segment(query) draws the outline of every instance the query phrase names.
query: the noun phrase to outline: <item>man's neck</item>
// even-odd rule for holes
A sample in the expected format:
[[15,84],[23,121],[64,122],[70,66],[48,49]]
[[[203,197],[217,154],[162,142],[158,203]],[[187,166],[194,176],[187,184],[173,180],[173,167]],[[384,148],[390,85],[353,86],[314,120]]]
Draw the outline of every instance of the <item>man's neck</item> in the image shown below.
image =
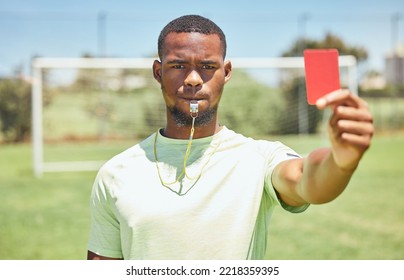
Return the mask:
[[[189,139],[191,131],[191,126],[179,126],[175,123],[171,122],[167,122],[167,124],[163,132],[163,134],[165,137],[177,139]],[[216,120],[208,124],[201,126],[195,126],[193,138],[195,139],[199,138],[208,137],[213,135],[220,131],[221,128]]]

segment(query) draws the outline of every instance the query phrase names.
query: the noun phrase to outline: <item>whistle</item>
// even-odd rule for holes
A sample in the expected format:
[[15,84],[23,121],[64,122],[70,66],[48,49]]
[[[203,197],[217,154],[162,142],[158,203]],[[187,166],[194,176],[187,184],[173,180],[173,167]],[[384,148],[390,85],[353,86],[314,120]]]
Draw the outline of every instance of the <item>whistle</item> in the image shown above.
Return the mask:
[[190,101],[190,113],[193,114],[197,114],[198,112],[198,101],[194,100]]

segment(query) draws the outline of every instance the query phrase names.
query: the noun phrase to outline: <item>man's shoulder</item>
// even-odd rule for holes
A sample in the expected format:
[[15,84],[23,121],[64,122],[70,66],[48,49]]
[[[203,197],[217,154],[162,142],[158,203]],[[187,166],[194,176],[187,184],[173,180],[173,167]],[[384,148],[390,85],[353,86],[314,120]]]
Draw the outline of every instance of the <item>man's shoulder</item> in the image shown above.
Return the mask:
[[103,167],[105,169],[112,169],[116,167],[124,167],[134,161],[142,160],[148,157],[150,153],[150,148],[151,150],[153,145],[152,134],[150,136],[117,154],[108,160],[106,162]]
[[297,158],[301,157],[298,153],[291,148],[280,141],[268,138],[266,139],[257,139],[252,137],[248,137],[241,134],[228,129],[226,133],[228,136],[224,139],[226,139],[224,144],[223,149],[228,149],[236,153],[246,155],[256,156],[265,159],[268,163],[273,163],[288,159]]
[[230,129],[226,128],[225,129],[225,134],[226,136],[224,137],[225,141],[233,144],[234,145],[247,145],[251,147],[254,147],[260,150],[261,149],[275,149],[287,147],[284,144],[279,141],[270,139],[258,139],[254,137],[246,136],[244,134],[236,132]]

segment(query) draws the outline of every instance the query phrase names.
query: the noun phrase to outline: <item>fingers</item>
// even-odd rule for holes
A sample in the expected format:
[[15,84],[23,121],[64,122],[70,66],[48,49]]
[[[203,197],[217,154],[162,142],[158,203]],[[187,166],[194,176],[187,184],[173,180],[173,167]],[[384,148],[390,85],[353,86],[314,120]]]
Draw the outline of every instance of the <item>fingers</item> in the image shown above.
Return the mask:
[[334,113],[338,114],[338,116],[342,119],[350,119],[354,120],[361,121],[373,122],[373,118],[369,110],[367,105],[360,108],[354,108],[346,106],[338,106],[334,108]]
[[370,142],[373,135],[374,128],[372,123],[367,121],[362,121],[342,119],[338,119],[337,115],[330,120],[330,129],[332,130],[332,134],[335,140],[339,142],[348,143],[352,145],[356,146],[361,149],[366,149],[370,146]]
[[340,89],[332,92],[328,94],[317,100],[316,105],[319,109],[323,109],[327,107],[333,107],[341,105],[358,108],[361,107],[367,107],[367,103],[363,100],[357,96],[353,94],[348,90],[344,89]]
[[361,150],[366,150],[369,146],[374,132],[373,119],[372,115],[369,110],[367,103],[362,99],[346,90],[341,90],[330,93],[320,100],[319,100],[317,104],[319,108],[331,107],[333,109],[333,113],[330,119],[329,125],[330,133],[334,141],[345,144],[349,144],[357,147]]
[[371,134],[373,131],[373,127],[372,123],[366,122],[362,122],[346,120],[338,120],[335,125],[331,125],[334,127],[340,132],[338,133],[347,133],[360,135]]
[[365,150],[369,148],[371,143],[371,135],[361,135],[349,133],[342,133],[340,137],[342,138],[340,139],[346,143],[350,143],[350,144],[359,148],[362,150]]

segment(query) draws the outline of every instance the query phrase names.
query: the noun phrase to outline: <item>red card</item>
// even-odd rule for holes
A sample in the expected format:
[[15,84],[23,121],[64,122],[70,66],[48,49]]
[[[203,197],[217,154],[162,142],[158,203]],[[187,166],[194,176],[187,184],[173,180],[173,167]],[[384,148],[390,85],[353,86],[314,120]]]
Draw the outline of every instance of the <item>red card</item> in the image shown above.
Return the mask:
[[338,50],[334,49],[308,49],[304,51],[304,59],[306,79],[306,83],[307,99],[309,104],[314,105],[319,98],[333,91],[340,89],[338,55]]

